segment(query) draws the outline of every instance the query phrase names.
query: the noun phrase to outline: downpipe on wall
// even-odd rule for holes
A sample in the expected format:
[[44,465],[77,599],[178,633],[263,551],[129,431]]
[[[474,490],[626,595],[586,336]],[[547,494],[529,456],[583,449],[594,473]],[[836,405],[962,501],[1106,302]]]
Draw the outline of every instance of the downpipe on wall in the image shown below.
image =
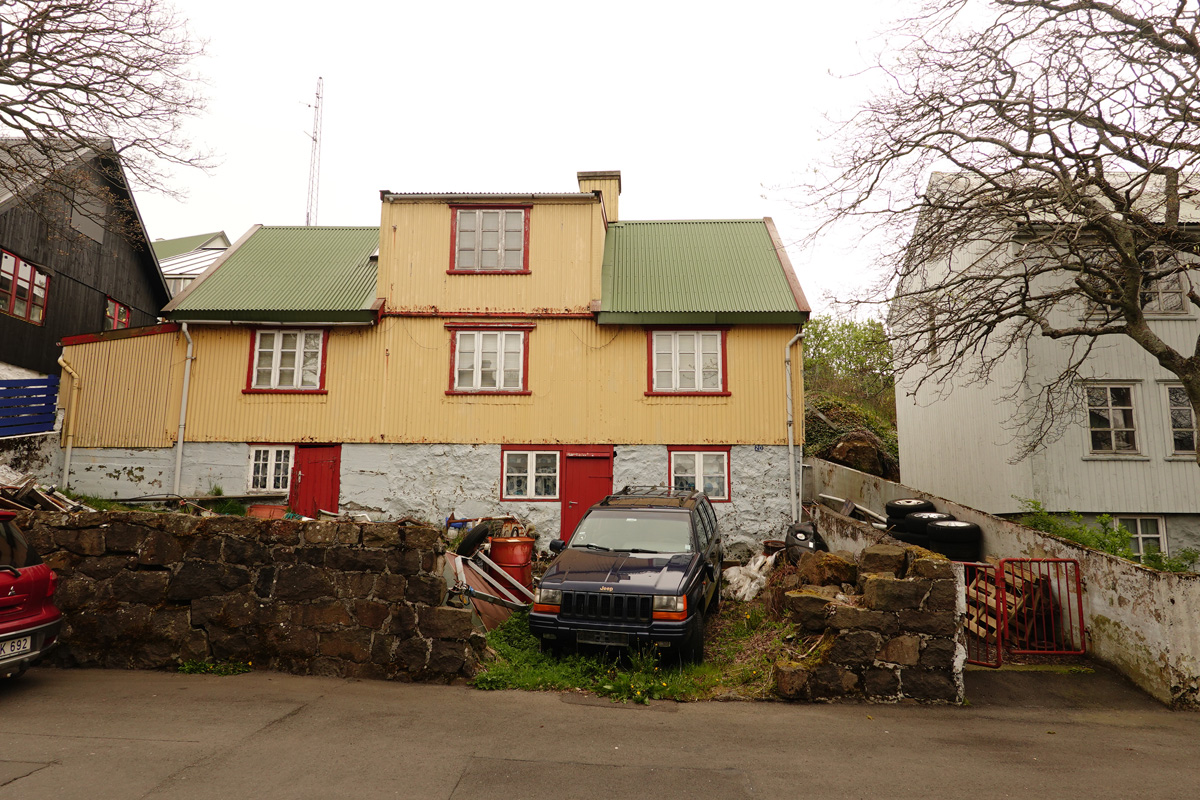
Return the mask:
[[[800,505],[797,489],[797,474],[795,454],[793,385],[791,355],[793,346],[798,342],[803,343],[804,333],[802,329],[785,345],[786,403],[790,493],[789,498],[793,525],[800,520]],[[801,397],[803,397],[803,370],[801,370]],[[803,415],[801,421],[801,439],[803,442]],[[801,358],[804,350],[801,346]]]
[[191,367],[194,360],[194,343],[189,331],[187,322],[182,322],[181,329],[187,343],[177,438],[175,465],[172,491],[174,495],[179,495],[180,489],[181,472],[186,422],[186,414],[188,403]]
[[72,377],[72,396],[66,419],[65,450],[63,471],[60,483],[63,488],[67,488],[69,484],[70,465],[71,465],[75,427],[74,421],[82,387],[82,383],[80,377],[64,358],[66,357],[60,356],[56,362]]

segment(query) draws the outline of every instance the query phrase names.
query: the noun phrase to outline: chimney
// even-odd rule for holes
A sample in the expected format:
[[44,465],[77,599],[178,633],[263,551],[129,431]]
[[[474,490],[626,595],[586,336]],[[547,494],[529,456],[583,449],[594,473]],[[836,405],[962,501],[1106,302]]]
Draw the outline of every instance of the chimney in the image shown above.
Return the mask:
[[599,192],[602,202],[607,222],[614,222],[618,220],[618,200],[621,189],[621,177],[619,169],[609,171],[582,171],[577,173],[580,192],[586,193]]

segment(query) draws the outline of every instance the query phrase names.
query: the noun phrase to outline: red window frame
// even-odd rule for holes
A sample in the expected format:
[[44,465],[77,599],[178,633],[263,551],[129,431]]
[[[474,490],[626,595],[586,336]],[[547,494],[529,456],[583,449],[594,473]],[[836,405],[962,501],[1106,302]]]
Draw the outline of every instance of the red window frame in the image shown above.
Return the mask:
[[[450,333],[450,351],[448,385],[445,395],[470,396],[486,396],[491,395],[522,396],[532,394],[529,385],[529,366],[530,332],[536,328],[536,323],[508,323],[448,322],[443,325]],[[458,333],[490,333],[523,332],[521,368],[521,388],[517,390],[494,389],[474,390],[457,389],[455,385],[457,357]]]
[[[326,383],[326,371],[330,329],[292,327],[285,328],[250,328],[249,333],[249,351],[246,384],[242,394],[277,394],[322,395],[327,394]],[[292,332],[302,333],[318,331],[322,332],[321,343],[321,360],[317,388],[255,388],[254,382],[258,337],[261,332],[281,333]]]
[[[673,326],[654,326],[646,328],[647,350],[646,366],[647,370],[647,380],[645,396],[678,397],[720,397],[731,396],[728,386],[728,366],[727,349],[728,327],[706,326],[687,327]],[[659,333],[697,333],[720,332],[721,390],[688,390],[682,391],[656,390],[654,386],[654,334]]]
[[[456,275],[496,275],[530,274],[529,259],[530,221],[532,206],[527,204],[476,205],[470,204],[451,204],[450,257],[447,274]],[[459,211],[506,211],[519,210],[523,211],[522,269],[507,268],[495,269],[486,269],[472,268],[460,269],[457,265],[457,239]]]
[[130,327],[130,310],[128,306],[119,302],[111,297],[106,297],[105,330],[111,330],[126,329]]
[[[6,276],[9,283],[8,290],[0,289],[0,312],[36,325],[44,325],[49,292],[50,276],[33,264],[4,249],[0,261],[0,283]],[[25,310],[18,314],[15,309],[18,298],[18,288],[25,287]],[[40,276],[42,280],[41,305],[34,302],[36,285]],[[28,269],[28,276],[22,280],[22,265]],[[34,309],[39,309],[41,314],[34,318]],[[8,261],[11,267],[6,267],[4,261]]]
[[[708,497],[713,504],[732,502],[732,476],[731,445],[672,445],[667,447],[668,453],[667,476],[666,486],[674,488],[674,473],[673,468],[675,455],[680,453],[689,454],[723,454],[725,458],[726,497],[722,498]],[[697,484],[702,484],[702,475],[697,475]],[[703,492],[703,486],[699,485],[697,489]],[[698,464],[697,471],[702,471]]]
[[[563,499],[563,483],[565,454],[562,446],[528,445],[502,445],[500,464],[500,486],[499,498],[501,502],[538,502],[561,503]],[[507,458],[509,453],[517,453],[542,454],[554,453],[557,458],[556,473],[556,494],[552,497],[534,497],[507,496],[506,472]]]

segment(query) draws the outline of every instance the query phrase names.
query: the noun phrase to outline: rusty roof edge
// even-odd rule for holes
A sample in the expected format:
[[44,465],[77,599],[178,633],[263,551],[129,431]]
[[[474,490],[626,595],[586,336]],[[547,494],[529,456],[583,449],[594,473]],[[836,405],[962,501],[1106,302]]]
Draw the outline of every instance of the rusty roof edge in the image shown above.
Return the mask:
[[799,311],[811,314],[811,309],[786,251],[773,221],[772,217],[764,217],[763,220],[771,240],[796,304]]
[[255,233],[262,228],[263,224],[255,224],[235,242],[229,247],[225,249],[219,257],[202,273],[194,279],[176,296],[164,307],[161,313],[165,314],[173,311],[207,278],[219,268]]
[[430,193],[394,193],[387,190],[380,190],[381,202],[411,202],[416,201],[439,202],[517,202],[544,201],[560,201],[586,203],[597,203],[600,199],[593,193]]

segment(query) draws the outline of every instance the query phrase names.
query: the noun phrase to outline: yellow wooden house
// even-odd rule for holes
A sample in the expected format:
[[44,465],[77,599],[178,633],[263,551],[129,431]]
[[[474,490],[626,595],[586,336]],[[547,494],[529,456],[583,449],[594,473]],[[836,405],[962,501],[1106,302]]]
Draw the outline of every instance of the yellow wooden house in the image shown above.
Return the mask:
[[383,193],[379,227],[254,227],[163,310],[171,325],[65,340],[64,397],[72,397],[65,434],[72,488],[91,494],[122,497],[222,492],[283,498],[300,512],[363,511],[375,517],[515,514],[534,523],[543,537],[569,533],[587,506],[625,484],[703,488],[716,503],[726,533],[759,539],[777,534],[790,519],[799,442],[790,456],[786,357],[797,365],[791,387],[796,409],[803,408],[798,336],[809,309],[771,220],[624,221],[619,217],[620,173],[580,172],[577,192],[542,194]]

